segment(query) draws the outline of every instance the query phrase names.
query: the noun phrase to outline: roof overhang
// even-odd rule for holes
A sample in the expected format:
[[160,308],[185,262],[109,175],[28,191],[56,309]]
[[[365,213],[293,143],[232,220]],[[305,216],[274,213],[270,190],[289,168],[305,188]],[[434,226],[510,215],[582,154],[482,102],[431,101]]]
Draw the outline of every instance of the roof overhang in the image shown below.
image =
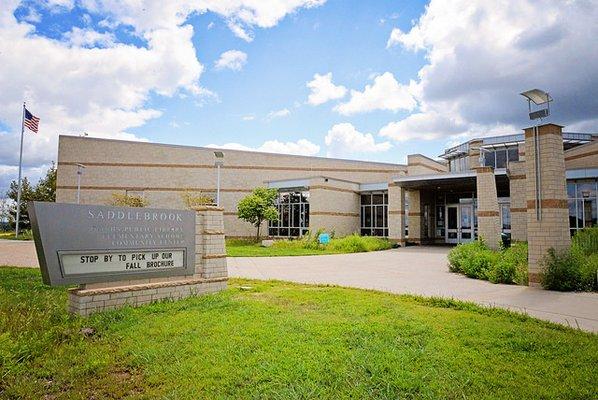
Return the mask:
[[[475,189],[476,183],[476,171],[468,171],[464,172],[435,174],[396,177],[393,181],[397,185],[406,189],[420,190],[425,189],[429,190],[433,189],[440,190],[451,190],[458,191]],[[498,180],[508,180],[506,169],[498,169],[493,172]]]

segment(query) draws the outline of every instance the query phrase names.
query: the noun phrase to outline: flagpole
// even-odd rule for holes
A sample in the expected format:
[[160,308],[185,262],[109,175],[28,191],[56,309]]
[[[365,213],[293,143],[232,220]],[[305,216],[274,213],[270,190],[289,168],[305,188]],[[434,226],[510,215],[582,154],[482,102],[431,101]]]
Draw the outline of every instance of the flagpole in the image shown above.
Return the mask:
[[19,231],[20,209],[22,184],[21,176],[22,178],[22,162],[23,148],[24,126],[24,122],[26,105],[23,101],[22,120],[21,133],[20,146],[19,169],[18,178],[18,182],[17,205],[16,218],[15,239],[19,238],[18,237]]

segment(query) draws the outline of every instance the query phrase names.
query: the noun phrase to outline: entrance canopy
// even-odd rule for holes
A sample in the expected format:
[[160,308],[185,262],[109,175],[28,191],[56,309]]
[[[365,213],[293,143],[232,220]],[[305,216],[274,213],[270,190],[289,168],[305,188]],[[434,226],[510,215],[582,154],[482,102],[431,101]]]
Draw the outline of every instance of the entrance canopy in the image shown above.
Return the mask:
[[[474,191],[476,188],[476,171],[465,171],[467,172],[447,173],[409,176],[403,176],[394,178],[393,182],[406,189],[413,190],[430,190],[453,191]],[[508,185],[508,177],[505,169],[497,169],[495,172],[497,186]]]

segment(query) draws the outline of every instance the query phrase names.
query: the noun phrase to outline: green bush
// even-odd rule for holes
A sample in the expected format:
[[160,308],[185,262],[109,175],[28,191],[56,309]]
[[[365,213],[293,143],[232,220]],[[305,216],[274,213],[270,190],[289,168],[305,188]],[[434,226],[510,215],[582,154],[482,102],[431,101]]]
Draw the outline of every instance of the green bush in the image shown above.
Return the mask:
[[339,238],[332,238],[327,245],[320,244],[318,238],[321,231],[318,231],[314,234],[308,234],[299,239],[281,240],[274,241],[273,247],[280,248],[300,248],[312,250],[328,250],[340,253],[350,253],[365,252],[389,249],[392,247],[391,242],[386,239],[376,237],[362,236],[355,234]]
[[492,250],[487,247],[483,241],[479,240],[470,243],[458,245],[450,251],[448,256],[449,268],[453,272],[462,273],[471,278],[488,280],[494,283],[514,283],[523,285],[527,284],[527,243],[515,242],[511,247],[497,251]]
[[543,269],[541,277],[541,281],[544,288],[553,290],[564,291],[598,291],[598,227],[588,228],[579,231],[573,236],[571,248],[560,252],[550,249],[549,252],[542,262]]

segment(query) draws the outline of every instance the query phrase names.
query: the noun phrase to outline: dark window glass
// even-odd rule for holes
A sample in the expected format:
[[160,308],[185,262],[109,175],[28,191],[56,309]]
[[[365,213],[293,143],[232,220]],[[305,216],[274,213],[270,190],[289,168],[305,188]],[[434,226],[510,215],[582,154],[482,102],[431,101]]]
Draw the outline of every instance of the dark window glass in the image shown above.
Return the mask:
[[376,205],[379,205],[384,203],[384,198],[383,194],[373,194],[372,197],[372,203]]
[[371,195],[369,194],[362,194],[361,197],[361,204],[364,205],[370,205],[371,203]]
[[508,151],[508,161],[519,161],[519,157],[518,148],[509,148]]
[[375,227],[379,227],[380,228],[384,227],[384,208],[382,207],[376,207],[375,210],[376,215],[374,216],[376,217],[375,222]]
[[496,164],[495,168],[506,168],[507,164],[507,157],[506,150],[497,150],[496,153]]
[[484,166],[490,166],[494,167],[496,166],[495,157],[495,152],[491,151],[484,153]]
[[567,185],[567,194],[569,198],[575,198],[576,196],[576,184],[573,182],[568,182]]
[[570,228],[577,228],[576,208],[576,204],[575,200],[569,200],[568,202],[569,214],[569,218]]
[[585,181],[587,182],[578,182],[577,185],[577,198],[595,198],[596,196],[596,183],[594,182],[589,182]]

